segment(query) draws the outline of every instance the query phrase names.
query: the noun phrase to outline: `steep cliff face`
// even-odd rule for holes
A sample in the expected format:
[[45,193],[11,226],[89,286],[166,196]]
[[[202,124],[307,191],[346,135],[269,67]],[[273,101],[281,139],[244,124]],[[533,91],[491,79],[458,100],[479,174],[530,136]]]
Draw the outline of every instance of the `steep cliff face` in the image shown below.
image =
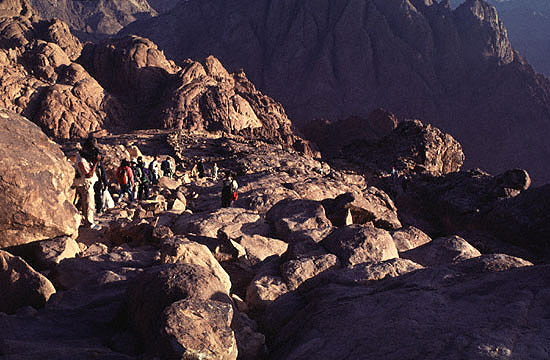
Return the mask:
[[232,71],[243,68],[252,81],[283,104],[294,121],[301,125],[315,118],[344,119],[352,115],[366,117],[374,107],[381,106],[401,117],[415,117],[433,124],[452,134],[463,144],[466,155],[466,166],[479,166],[495,172],[514,166],[529,168],[535,182],[550,181],[550,175],[544,163],[550,152],[545,143],[550,130],[550,82],[536,73],[513,49],[508,41],[507,32],[494,8],[481,0],[469,0],[454,11],[447,2],[408,0],[287,1],[283,2],[255,1],[227,2],[219,0],[200,1],[190,0],[178,4],[170,13],[151,19],[134,23],[124,29],[122,33],[135,33],[152,39],[171,57],[177,61],[188,57],[199,58],[213,53]]
[[[550,3],[545,0],[509,0],[505,1],[497,0],[489,0],[487,1],[496,7],[501,18],[509,31],[509,37],[511,42],[515,49],[525,56],[537,71],[543,73],[548,77],[550,74],[550,62],[548,58],[548,53],[550,53],[550,41],[547,35],[550,30]],[[454,0],[450,3],[456,7],[463,3],[465,0]]]

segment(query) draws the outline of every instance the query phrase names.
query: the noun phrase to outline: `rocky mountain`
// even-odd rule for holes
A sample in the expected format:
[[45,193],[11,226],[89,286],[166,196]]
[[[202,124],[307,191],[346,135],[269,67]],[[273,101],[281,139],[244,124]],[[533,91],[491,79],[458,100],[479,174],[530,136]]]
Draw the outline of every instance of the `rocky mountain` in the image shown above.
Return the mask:
[[2,93],[0,104],[4,108],[26,116],[41,127],[49,135],[57,139],[85,137],[92,132],[101,130],[116,131],[123,129],[164,128],[183,128],[193,131],[244,133],[257,138],[311,152],[307,143],[295,134],[282,106],[256,89],[243,72],[230,74],[215,57],[207,57],[203,64],[189,59],[179,66],[169,59],[149,40],[133,36],[105,40],[100,43],[83,46],[64,23],[58,20],[48,21],[34,21],[28,18],[19,17],[0,19],[0,74]]
[[120,34],[137,34],[151,39],[170,57],[178,61],[188,57],[202,57],[213,53],[231,72],[243,68],[254,83],[282,103],[293,121],[301,125],[313,119],[342,120],[352,116],[366,118],[374,108],[381,107],[396,114],[398,118],[420,118],[454,135],[464,147],[467,167],[480,167],[496,173],[511,167],[527,168],[537,184],[550,181],[545,159],[550,155],[546,139],[550,132],[549,109],[550,82],[537,74],[511,46],[507,32],[494,7],[481,0],[469,0],[453,11],[448,2],[412,0],[349,0],[336,3],[327,1],[295,1],[287,2],[253,1],[235,2],[191,0],[179,4],[170,12],[154,18],[129,24]]
[[[550,43],[545,35],[550,29],[550,4],[544,0],[489,0],[488,2],[497,8],[499,15],[509,31],[509,37],[512,44],[529,62],[539,72],[543,73],[548,77],[550,74],[550,63],[547,55],[550,51]],[[451,4],[456,7],[464,1],[451,1]]]
[[[547,239],[550,188],[530,188],[530,178],[524,170],[510,170],[496,177],[479,171],[460,171],[463,152],[455,139],[432,126],[412,120],[399,125],[380,140],[379,148],[396,150],[373,152],[367,162],[374,170],[366,173],[353,170],[354,162],[334,164],[244,135],[166,130],[145,130],[121,134],[97,134],[97,145],[110,175],[123,158],[170,156],[176,160],[175,178],[161,177],[148,200],[119,203],[98,217],[102,229],[64,228],[60,233],[38,234],[28,244],[1,244],[0,256],[0,326],[10,330],[0,333],[0,356],[5,358],[102,359],[186,358],[243,359],[327,359],[360,358],[367,354],[386,359],[419,358],[437,359],[486,358],[516,358],[545,359],[549,357],[547,312],[550,250]],[[35,124],[13,113],[3,112],[6,148],[19,154],[28,153],[23,162],[0,157],[0,186],[10,186],[10,198],[0,198],[2,208],[24,207],[35,201],[60,205],[67,201],[61,196],[51,196],[53,184],[60,193],[70,192],[70,184],[61,180],[73,174],[58,145],[46,139]],[[11,212],[0,212],[0,230],[14,240],[31,231],[41,218],[29,212],[17,212],[16,222],[7,220]],[[220,208],[221,183],[212,174],[212,163],[237,175],[239,197],[232,207]],[[19,181],[12,174],[19,165],[39,173]],[[407,170],[388,178],[386,164],[408,164]],[[205,160],[205,177],[194,176],[192,169],[198,158]]]

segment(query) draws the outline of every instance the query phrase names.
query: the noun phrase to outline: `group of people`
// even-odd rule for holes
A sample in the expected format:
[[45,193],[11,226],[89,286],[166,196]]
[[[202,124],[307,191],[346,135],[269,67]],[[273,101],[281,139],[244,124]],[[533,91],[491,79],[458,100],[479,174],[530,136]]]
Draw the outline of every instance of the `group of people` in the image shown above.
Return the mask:
[[[108,202],[115,203],[109,191],[109,182],[96,141],[93,137],[89,137],[71,157],[76,169],[74,185],[76,187],[84,218],[83,225],[96,230],[102,228],[94,220],[94,214],[103,212],[108,206]],[[149,199],[151,184],[158,184],[161,174],[170,178],[174,177],[174,166],[169,157],[161,161],[158,155],[147,166],[140,155],[136,160],[129,161],[124,158],[116,172],[116,182],[119,186],[118,202],[122,201],[124,195],[128,193],[129,201]]]
[[164,176],[172,178],[174,174],[174,167],[169,157],[159,163],[159,156],[155,156],[153,160],[147,166],[141,155],[135,160],[129,161],[124,158],[116,172],[117,179],[120,189],[119,191],[118,202],[121,202],[125,194],[128,194],[129,200],[134,201],[135,199],[144,200],[149,199],[150,193],[150,188],[151,184],[155,185],[159,182],[161,171]]
[[[75,155],[73,159],[76,168],[75,185],[80,198],[82,212],[84,216],[84,226],[97,230],[101,228],[94,220],[94,212],[100,213],[108,207],[108,202],[114,203],[109,191],[109,182],[96,141],[92,136],[84,141],[80,149]],[[150,198],[150,187],[159,183],[160,175],[173,178],[175,170],[172,162],[168,156],[162,162],[159,156],[155,156],[153,160],[147,165],[141,155],[137,159],[129,160],[123,159],[116,171],[116,182],[119,186],[117,202],[121,202],[126,195],[131,203],[137,199],[144,200]],[[238,198],[238,185],[233,173],[228,171],[223,182],[221,194],[221,207],[231,207]],[[195,166],[198,177],[206,177],[202,159]],[[219,169],[215,162],[212,171],[212,177],[216,182]]]

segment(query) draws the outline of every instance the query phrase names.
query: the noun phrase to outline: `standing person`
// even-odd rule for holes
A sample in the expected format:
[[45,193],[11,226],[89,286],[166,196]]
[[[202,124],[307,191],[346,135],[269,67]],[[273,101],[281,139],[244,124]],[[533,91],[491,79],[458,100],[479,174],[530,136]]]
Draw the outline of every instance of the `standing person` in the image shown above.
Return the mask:
[[165,160],[162,161],[161,166],[161,170],[163,171],[163,175],[168,177],[171,178],[173,177],[173,167],[169,157],[167,156]]
[[77,156],[77,169],[80,175],[80,176],[77,180],[77,189],[79,190],[82,204],[82,210],[85,220],[85,226],[95,230],[102,229],[99,225],[94,222],[94,209],[93,205],[94,197],[94,185],[97,180],[96,170],[101,156],[98,153],[95,160],[91,166],[87,159],[82,155],[88,155],[81,150]]
[[134,184],[132,189],[134,193],[134,199],[137,199],[138,197],[140,181],[142,174],[141,168],[138,165],[136,159],[132,159],[130,167],[133,173],[134,180]]
[[120,189],[117,203],[118,202],[121,202],[124,195],[126,193],[128,194],[130,201],[134,201],[133,187],[134,185],[134,178],[133,173],[129,165],[129,162],[125,159],[123,159],[120,166],[117,170],[116,175],[117,173],[117,179]]
[[155,185],[159,183],[158,182],[160,177],[160,170],[159,157],[155,156],[149,165],[149,170],[151,174],[152,179],[152,183]]
[[[104,191],[108,185],[108,181],[105,169],[101,158],[99,158],[98,165],[96,169],[96,174],[98,179],[93,186],[94,190],[94,195],[95,209],[98,214],[102,212],[104,205],[102,200],[102,196]],[[99,149],[97,145],[97,140],[91,135],[83,142],[81,154],[89,163],[93,163],[100,153]]]
[[214,163],[213,167],[213,171],[212,176],[213,174],[213,180],[216,181],[217,181],[219,169],[217,163]]
[[221,195],[222,207],[232,207],[234,203],[238,198],[237,189],[238,191],[238,185],[231,172],[228,172],[222,186],[222,191]]
[[205,177],[205,172],[204,165],[202,157],[198,162],[197,167],[198,173],[198,177],[201,178]]
[[139,155],[137,162],[137,167],[140,173],[138,191],[138,199],[145,200],[149,199],[149,192],[150,174],[149,169],[146,167],[142,157]]

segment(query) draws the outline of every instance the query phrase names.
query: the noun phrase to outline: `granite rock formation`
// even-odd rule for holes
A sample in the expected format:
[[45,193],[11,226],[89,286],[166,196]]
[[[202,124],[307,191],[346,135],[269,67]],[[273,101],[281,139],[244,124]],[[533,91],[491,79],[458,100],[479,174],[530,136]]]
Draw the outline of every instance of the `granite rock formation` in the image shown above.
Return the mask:
[[80,216],[73,205],[74,191],[71,187],[74,179],[74,168],[65,157],[59,146],[48,138],[36,125],[16,114],[0,110],[0,141],[2,152],[0,159],[0,221],[0,248],[36,241],[55,238],[59,236],[75,234],[80,224]]
[[[329,120],[346,119],[352,115],[364,118],[377,106],[393,112],[400,118],[419,118],[452,134],[463,145],[468,167],[480,167],[492,172],[501,172],[511,167],[527,168],[536,183],[541,184],[550,180],[545,160],[550,156],[546,140],[550,133],[549,108],[550,81],[536,73],[510,45],[505,28],[494,7],[481,0],[469,0],[454,10],[445,2],[413,0],[349,0],[340,2],[298,1],[273,3],[269,1],[226,2],[219,0],[182,2],[168,14],[130,24],[120,33],[144,36],[155,42],[170,58],[181,61],[188,57],[201,58],[213,53],[231,72],[243,69],[258,87],[280,101],[297,124],[320,118]],[[167,35],[177,33],[177,37]]]
[[[34,309],[17,300],[14,315],[0,314],[0,325],[11,330],[0,334],[0,355],[25,359],[48,358],[88,358],[90,353],[105,359],[125,359],[199,357],[257,359],[362,357],[365,353],[384,358],[421,357],[446,358],[480,358],[498,355],[544,359],[549,355],[546,338],[550,328],[544,307],[548,300],[548,256],[536,258],[528,242],[544,235],[547,212],[532,199],[546,200],[548,187],[529,189],[530,178],[524,170],[512,170],[498,177],[459,171],[441,175],[427,173],[399,173],[397,178],[408,175],[411,189],[433,189],[424,202],[436,208],[445,204],[459,210],[458,194],[451,196],[453,188],[465,194],[463,208],[487,206],[485,234],[499,235],[499,242],[458,234],[459,230],[474,230],[469,226],[431,228],[411,211],[413,199],[405,189],[393,188],[383,170],[365,175],[338,163],[338,168],[301,152],[239,135],[152,130],[127,134],[98,136],[98,144],[109,168],[116,166],[116,156],[171,154],[176,161],[175,179],[153,187],[151,199],[118,204],[97,218],[104,227],[100,230],[83,229],[76,238],[80,254],[48,263],[45,273],[58,290],[42,308]],[[239,198],[231,208],[220,208],[221,183],[211,172],[214,161],[219,165],[219,175],[232,170],[239,184]],[[59,244],[47,242],[39,254],[19,245],[8,250],[21,253],[32,264]],[[415,147],[415,142],[403,142],[421,155],[410,160],[412,168],[418,168],[434,147]],[[529,235],[524,243],[504,243],[510,228]],[[206,169],[204,178],[191,175],[196,160],[203,159]],[[168,204],[185,197],[186,210],[168,210]],[[517,228],[509,220],[522,212]],[[337,214],[344,210],[349,214],[343,223]],[[514,257],[521,248],[526,257]]]
[[207,57],[203,64],[189,60],[179,66],[169,59],[149,40],[135,36],[106,40],[98,44],[83,45],[69,30],[67,25],[59,20],[39,21],[19,17],[3,18],[0,22],[0,42],[1,86],[4,96],[0,97],[0,105],[9,110],[22,114],[40,126],[51,137],[62,140],[85,137],[94,132],[105,129],[116,132],[126,129],[159,128],[183,128],[194,131],[238,133],[291,147],[295,146],[299,151],[312,152],[308,143],[296,135],[281,105],[258,91],[243,73],[229,74],[215,57]]

